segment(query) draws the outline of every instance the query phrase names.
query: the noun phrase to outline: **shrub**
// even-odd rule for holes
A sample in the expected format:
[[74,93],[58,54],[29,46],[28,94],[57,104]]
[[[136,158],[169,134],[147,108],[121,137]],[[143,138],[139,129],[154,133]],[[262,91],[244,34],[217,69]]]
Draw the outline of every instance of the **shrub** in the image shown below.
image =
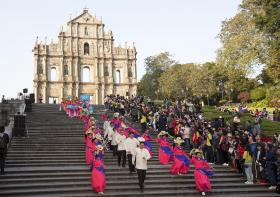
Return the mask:
[[269,106],[271,107],[280,108],[280,98],[278,99],[273,99],[269,102]]
[[258,108],[264,108],[269,106],[269,101],[267,99],[263,99],[263,100],[256,102],[252,102],[254,103],[250,104],[251,107]]
[[219,105],[221,106],[227,103],[228,101],[224,99],[223,100],[219,100]]
[[250,98],[254,101],[258,101],[264,99],[266,96],[266,87],[259,87],[257,88],[256,88],[250,91]]
[[269,98],[271,100],[276,99],[280,99],[280,84],[272,86],[271,86],[268,91],[267,98]]
[[239,99],[242,103],[246,102],[250,100],[250,96],[249,92],[240,92],[238,96],[238,101]]

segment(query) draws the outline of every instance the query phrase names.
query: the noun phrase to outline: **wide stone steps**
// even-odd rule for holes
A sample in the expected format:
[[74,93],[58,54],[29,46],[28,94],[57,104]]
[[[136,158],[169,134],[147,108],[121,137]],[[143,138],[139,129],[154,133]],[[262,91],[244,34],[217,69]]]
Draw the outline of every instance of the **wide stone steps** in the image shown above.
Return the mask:
[[[106,194],[103,196],[112,196],[116,197],[129,196],[129,197],[136,196],[172,196],[202,196],[194,189],[194,185],[190,185],[190,187],[182,187],[182,185],[178,185],[181,187],[176,187],[177,183],[170,187],[167,185],[158,185],[154,187],[152,186],[146,186],[146,190],[144,194],[139,191],[137,186],[132,187],[108,186],[106,190]],[[79,196],[90,196],[88,197],[97,196],[101,196],[92,192],[89,186],[68,186],[70,187],[63,186],[58,187],[54,187],[50,188],[45,187],[43,188],[39,188],[25,189],[19,188],[15,190],[2,190],[1,194],[5,196],[37,196],[66,196],[70,197]],[[256,194],[260,196],[278,196],[272,193],[273,194],[266,195],[267,191],[263,190],[263,188],[255,187],[256,186],[239,187],[243,184],[239,184],[239,186],[231,187],[221,187],[213,188],[210,196],[218,196],[215,194],[219,194],[221,196],[230,196],[228,195],[237,196],[243,196],[238,194],[250,193],[252,197]],[[59,195],[56,194],[59,193]]]
[[[80,196],[78,197],[93,196],[99,196],[91,190],[91,174],[88,167],[85,162],[85,147],[84,140],[83,123],[76,119],[72,119],[67,117],[64,112],[59,112],[59,105],[33,105],[33,112],[28,114],[27,119],[28,137],[21,137],[13,138],[8,154],[6,162],[6,175],[0,177],[0,196],[14,197],[43,197]],[[149,197],[162,196],[166,196],[170,197],[175,196],[201,196],[195,189],[193,173],[193,167],[191,164],[189,173],[181,176],[169,174],[171,164],[164,166],[158,163],[158,144],[153,140],[153,148],[154,156],[148,163],[149,168],[147,174],[144,193],[140,193],[136,174],[129,174],[128,167],[124,168],[117,166],[117,157],[114,158],[111,151],[106,152],[104,157],[107,185],[104,196],[120,197],[145,196]],[[251,185],[244,185],[245,178],[226,167],[214,165],[215,176],[211,179],[213,191],[206,195],[219,197],[223,196],[252,197],[254,196],[273,197],[277,195],[268,191],[267,188],[257,184]],[[96,111],[95,115],[99,122],[99,126],[102,127],[101,117],[103,108],[102,106],[95,106]]]

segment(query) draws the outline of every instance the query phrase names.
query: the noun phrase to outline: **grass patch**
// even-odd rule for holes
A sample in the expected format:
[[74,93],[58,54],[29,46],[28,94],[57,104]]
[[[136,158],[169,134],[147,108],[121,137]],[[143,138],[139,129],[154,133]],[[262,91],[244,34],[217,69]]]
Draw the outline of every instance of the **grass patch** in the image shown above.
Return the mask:
[[[204,106],[203,109],[204,117],[205,115],[206,119],[211,120],[220,116],[222,116],[225,120],[232,124],[233,119],[233,115],[227,114],[229,113],[222,112],[216,109],[215,107],[211,106]],[[277,122],[266,119],[262,119],[261,125],[262,133],[263,136],[271,136],[276,133],[280,133],[280,122]],[[245,122],[248,120],[249,120],[252,122],[254,122],[254,117],[253,117],[248,113],[244,113],[241,117],[241,123],[244,127]]]

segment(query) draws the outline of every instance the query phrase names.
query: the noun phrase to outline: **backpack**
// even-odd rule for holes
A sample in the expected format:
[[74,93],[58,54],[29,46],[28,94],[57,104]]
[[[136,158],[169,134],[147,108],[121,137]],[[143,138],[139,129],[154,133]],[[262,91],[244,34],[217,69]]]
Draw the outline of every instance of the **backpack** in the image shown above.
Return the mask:
[[4,134],[2,133],[0,133],[0,149],[5,149],[6,148],[6,144],[4,138]]

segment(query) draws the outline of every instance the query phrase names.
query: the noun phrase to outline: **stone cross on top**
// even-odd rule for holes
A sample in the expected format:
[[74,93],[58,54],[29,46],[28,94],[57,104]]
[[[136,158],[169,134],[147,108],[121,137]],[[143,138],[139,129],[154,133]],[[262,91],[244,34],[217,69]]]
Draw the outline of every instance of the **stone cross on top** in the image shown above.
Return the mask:
[[88,7],[87,9],[86,5],[83,10],[84,13],[87,13],[89,9]]

